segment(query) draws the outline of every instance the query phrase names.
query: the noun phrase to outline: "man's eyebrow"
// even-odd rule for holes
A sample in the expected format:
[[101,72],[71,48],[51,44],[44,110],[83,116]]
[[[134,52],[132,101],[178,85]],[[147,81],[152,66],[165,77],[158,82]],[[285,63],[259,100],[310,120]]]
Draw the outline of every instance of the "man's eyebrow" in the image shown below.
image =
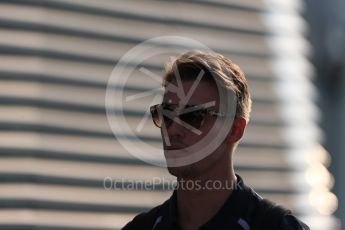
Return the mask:
[[210,108],[211,107],[216,105],[215,101],[210,101],[212,102],[201,103],[203,104],[192,105],[188,105],[191,106],[182,110],[181,114],[187,113],[199,110],[200,109]]
[[[216,106],[216,102],[214,101],[209,101],[211,102],[199,103],[191,103],[183,105],[182,111],[186,111],[183,113],[192,111],[202,109],[214,108]],[[176,103],[174,103],[162,101],[161,103],[162,105],[173,106],[180,106],[180,104]]]

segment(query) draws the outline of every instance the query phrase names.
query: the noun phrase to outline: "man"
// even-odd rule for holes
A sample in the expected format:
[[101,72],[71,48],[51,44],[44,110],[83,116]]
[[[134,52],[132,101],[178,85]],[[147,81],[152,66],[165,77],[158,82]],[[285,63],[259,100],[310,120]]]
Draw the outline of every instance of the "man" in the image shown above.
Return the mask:
[[268,201],[263,199],[244,183],[240,176],[234,173],[233,160],[234,151],[243,135],[250,116],[251,106],[251,100],[246,79],[240,68],[230,60],[219,54],[192,51],[182,55],[167,67],[163,83],[165,90],[162,104],[151,106],[151,112],[154,123],[160,128],[163,141],[164,152],[169,172],[177,178],[177,185],[170,199],[146,213],[139,214],[123,228],[124,230],[137,229],[151,229],[155,230],[176,229],[190,230],[203,229],[213,229],[220,230],[225,229],[242,230],[259,229],[300,230],[309,228],[295,217],[287,210]]

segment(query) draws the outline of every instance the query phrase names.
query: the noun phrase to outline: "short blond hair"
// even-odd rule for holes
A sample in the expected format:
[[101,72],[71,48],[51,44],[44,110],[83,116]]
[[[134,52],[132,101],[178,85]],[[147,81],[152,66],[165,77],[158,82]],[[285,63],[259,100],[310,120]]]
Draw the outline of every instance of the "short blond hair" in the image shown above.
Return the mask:
[[175,60],[166,64],[166,71],[163,80],[163,86],[166,87],[167,83],[171,82],[175,77],[174,68],[176,67],[182,80],[189,78],[196,78],[196,77],[202,69],[207,77],[201,80],[208,80],[220,82],[227,90],[234,92],[237,98],[236,113],[236,117],[240,117],[246,119],[247,123],[249,121],[252,104],[251,96],[250,95],[247,81],[244,73],[238,65],[234,63],[229,59],[218,53],[207,53],[199,51],[191,51],[181,55]]

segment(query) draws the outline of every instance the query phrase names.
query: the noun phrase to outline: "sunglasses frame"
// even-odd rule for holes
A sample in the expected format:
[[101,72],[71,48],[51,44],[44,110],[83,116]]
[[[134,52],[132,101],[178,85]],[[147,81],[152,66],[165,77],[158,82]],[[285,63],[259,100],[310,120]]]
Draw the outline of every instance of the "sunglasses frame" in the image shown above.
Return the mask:
[[[180,111],[172,110],[171,111],[173,114],[173,119],[170,118],[171,122],[170,122],[164,126],[169,127],[174,119],[177,117],[182,121],[190,125],[188,122],[183,121],[180,116],[187,113],[203,109],[207,112],[202,115],[202,120],[200,123],[199,127],[194,127],[198,129],[201,128],[207,116],[211,116],[224,117],[226,113],[222,112],[218,112],[214,109],[206,108],[204,106],[200,105],[185,105]],[[180,106],[177,104],[173,104],[161,103],[163,104],[158,104],[150,106],[150,110],[152,119],[154,124],[159,128],[162,128],[162,122],[166,122],[163,118],[161,124],[159,124],[155,121],[154,114],[156,112],[158,117],[159,115],[159,108],[160,106],[162,112],[164,110],[162,109],[164,105],[173,106],[177,106],[174,108],[178,108]],[[162,113],[161,116],[167,116]]]

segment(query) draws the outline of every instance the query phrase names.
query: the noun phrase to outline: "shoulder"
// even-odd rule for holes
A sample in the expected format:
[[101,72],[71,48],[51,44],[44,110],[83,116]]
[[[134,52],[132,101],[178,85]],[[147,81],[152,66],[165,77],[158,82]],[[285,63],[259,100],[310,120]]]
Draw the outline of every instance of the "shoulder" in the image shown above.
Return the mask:
[[282,230],[310,230],[310,228],[304,223],[295,217],[296,216],[290,215],[285,215],[282,221],[279,229]]
[[249,222],[253,229],[278,230],[309,230],[309,227],[293,215],[291,211],[282,206],[275,203],[267,199],[264,199],[259,195],[250,187],[244,184],[242,179],[239,176],[240,180],[240,189],[239,194],[236,198],[240,198],[241,202],[246,208],[245,217]]
[[141,213],[136,216],[122,228],[122,230],[143,229],[151,229],[155,222],[159,212],[162,205],[159,205],[146,212]]
[[254,219],[256,224],[260,226],[263,229],[295,230],[310,230],[309,227],[292,214],[292,212],[284,207],[266,199],[260,199],[259,202],[259,206],[256,210],[256,214]]

